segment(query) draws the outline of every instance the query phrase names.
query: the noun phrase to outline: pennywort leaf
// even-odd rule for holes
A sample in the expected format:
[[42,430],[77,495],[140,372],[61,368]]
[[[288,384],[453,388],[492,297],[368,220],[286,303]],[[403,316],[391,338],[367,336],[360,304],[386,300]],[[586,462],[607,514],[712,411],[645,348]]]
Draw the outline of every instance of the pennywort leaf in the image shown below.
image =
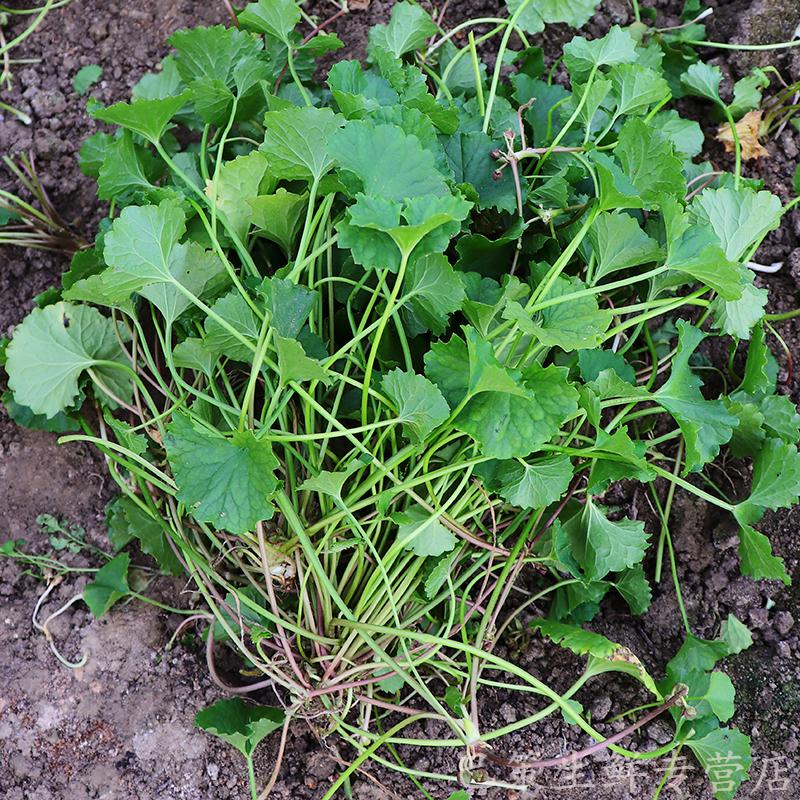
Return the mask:
[[237,697],[223,699],[197,713],[195,721],[198,727],[220,738],[238,750],[246,757],[251,757],[256,746],[269,734],[281,727],[284,720],[284,712],[279,709],[249,704]]
[[60,302],[41,309],[35,309],[17,329],[7,351],[6,370],[9,376],[9,386],[16,402],[50,418],[74,405],[81,394],[79,378],[90,369],[94,375],[98,395],[104,402],[114,404],[114,397],[125,399],[130,396],[131,384],[126,367],[128,363],[120,344],[113,321],[91,307]]
[[84,587],[83,598],[93,616],[97,618],[102,616],[119,600],[128,595],[130,591],[127,575],[130,564],[130,556],[126,553],[122,553],[116,556],[97,571],[93,579]]
[[270,519],[273,513],[270,497],[278,485],[275,474],[278,464],[268,440],[258,438],[250,431],[235,431],[228,437],[204,427],[181,414],[174,416],[165,443],[169,460],[178,488],[178,498],[187,505],[198,520],[212,524],[215,528],[237,534],[253,530],[258,522]]

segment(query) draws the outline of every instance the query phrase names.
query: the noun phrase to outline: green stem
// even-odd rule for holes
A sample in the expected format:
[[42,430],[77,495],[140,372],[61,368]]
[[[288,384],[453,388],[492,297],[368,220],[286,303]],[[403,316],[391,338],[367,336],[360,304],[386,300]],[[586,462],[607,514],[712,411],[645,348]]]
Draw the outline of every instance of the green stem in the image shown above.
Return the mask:
[[476,93],[480,115],[483,116],[486,110],[483,90],[483,86],[480,71],[480,67],[475,40],[474,31],[469,31],[469,45],[474,77]]
[[735,122],[728,106],[723,103],[719,103],[729,124],[734,144],[735,154],[735,165],[734,188],[738,190],[741,179],[741,169],[742,159],[741,144]]
[[248,778],[251,796],[252,800],[258,800],[258,791],[254,767],[254,763],[252,755],[245,755],[246,759]]
[[650,467],[659,475],[674,483],[698,497],[715,506],[723,509],[733,514],[735,506],[708,493],[700,489],[689,482],[670,472],[652,463]]
[[369,394],[372,374],[382,336],[389,321],[393,314],[396,301],[399,295],[410,255],[410,250],[403,250],[400,266],[393,287],[372,342],[364,372],[361,406],[362,426],[367,424]]
[[296,71],[292,46],[287,43],[287,62],[289,70],[294,82],[298,89],[307,107],[311,107],[313,104],[308,92],[302,83]]
[[800,47],[800,39],[796,39],[790,41],[777,43],[763,44],[736,44],[696,40],[681,40],[683,43],[698,47],[707,47],[730,50],[751,52],[766,51],[788,48]]
[[765,315],[764,319],[768,321],[775,322],[784,321],[796,318],[800,315],[800,307],[791,311],[779,313],[769,314]]
[[492,112],[499,85],[505,52],[512,33],[515,28],[520,17],[533,0],[523,0],[519,7],[508,21],[496,57],[496,63],[488,98],[486,105],[482,129],[485,134],[488,130]]

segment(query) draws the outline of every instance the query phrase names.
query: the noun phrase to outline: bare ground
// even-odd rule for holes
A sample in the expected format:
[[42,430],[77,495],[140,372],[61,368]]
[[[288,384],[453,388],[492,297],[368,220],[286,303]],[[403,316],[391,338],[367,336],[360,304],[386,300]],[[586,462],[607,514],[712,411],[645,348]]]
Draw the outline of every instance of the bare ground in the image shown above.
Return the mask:
[[[0,796],[5,800],[221,800],[247,797],[240,757],[193,727],[194,712],[223,695],[209,677],[202,651],[189,640],[165,650],[180,618],[140,603],[118,606],[108,617],[96,622],[78,605],[57,619],[51,629],[61,651],[71,659],[87,654],[86,667],[71,672],[57,663],[43,636],[31,628],[31,613],[44,587],[14,563],[3,559],[0,570]],[[142,0],[134,4],[78,0],[52,14],[18,54],[43,59],[38,65],[20,68],[11,102],[31,114],[35,122],[28,128],[10,118],[0,121],[0,152],[32,151],[55,204],[80,232],[90,237],[99,215],[93,185],[77,171],[76,150],[94,128],[70,82],[78,67],[95,62],[104,68],[103,80],[90,92],[104,104],[125,98],[131,85],[166,51],[164,40],[176,28],[225,20],[222,2]],[[789,798],[800,776],[797,730],[800,719],[800,641],[795,623],[799,590],[740,578],[732,532],[714,513],[680,498],[674,513],[675,541],[689,614],[699,635],[712,636],[727,613],[735,613],[755,631],[755,647],[725,665],[737,688],[739,710],[734,721],[754,738],[753,780],[741,791],[744,798]],[[2,415],[0,425],[0,540],[23,537],[35,551],[46,552],[47,542],[34,523],[38,514],[47,513],[83,526],[93,544],[103,544],[104,508],[111,494],[102,462],[84,445],[57,446],[51,435],[20,430]],[[524,798],[621,800],[648,795],[661,776],[657,769],[632,769],[612,756],[580,767],[543,775]],[[682,638],[673,594],[667,582],[656,589],[654,607],[638,621],[610,601],[595,624],[600,631],[646,655],[647,666],[658,674]],[[790,37],[800,20],[797,0],[719,0],[710,28],[716,38],[751,42]],[[30,308],[33,296],[55,281],[65,263],[55,256],[7,250],[0,273],[0,333],[9,332]],[[321,745],[310,731],[293,733],[274,797],[320,798],[337,769],[333,742]],[[787,266],[770,283],[772,308],[784,311],[800,303],[800,215],[795,214],[764,248],[762,261],[785,260]],[[506,739],[503,753],[555,755],[585,744],[575,731],[558,719]],[[757,166],[768,187],[787,200],[800,137],[791,131],[768,145],[772,157]],[[567,680],[575,665],[539,641],[521,643],[521,664],[560,683]],[[796,577],[800,550],[800,511],[768,519],[770,539]],[[360,800],[421,796],[408,782],[374,769],[354,781],[353,792]],[[629,705],[630,683],[601,681],[584,699],[599,722]],[[337,31],[357,55],[371,23],[386,20],[392,2],[373,0],[369,11],[340,19]],[[710,792],[688,759],[663,797],[710,798]],[[589,28],[594,34],[629,19],[626,0],[606,0]],[[195,601],[182,582],[162,579],[149,589],[167,603],[190,608]],[[509,723],[526,711],[498,697],[486,700],[486,721]],[[451,5],[447,20],[499,11],[499,2],[466,0]],[[47,614],[81,590],[83,580],[72,575],[48,598]],[[737,53],[717,60],[727,73],[738,78],[750,59]],[[454,761],[432,764],[428,753],[404,753],[412,766],[454,769]],[[644,749],[664,740],[669,732],[657,723],[636,743]],[[258,774],[268,775],[274,755],[274,743],[262,746]],[[780,328],[791,351],[800,353],[797,323]],[[783,371],[784,390],[798,398],[800,376]],[[572,34],[555,29],[544,44],[550,52]],[[783,58],[780,67],[795,79],[800,77],[799,59]],[[665,0],[656,3],[667,17],[682,3]],[[515,793],[494,789],[479,796],[514,799]],[[726,166],[725,157],[710,144],[708,156]],[[643,515],[647,513],[642,494],[630,499]],[[430,794],[445,799],[451,789],[437,786]]]

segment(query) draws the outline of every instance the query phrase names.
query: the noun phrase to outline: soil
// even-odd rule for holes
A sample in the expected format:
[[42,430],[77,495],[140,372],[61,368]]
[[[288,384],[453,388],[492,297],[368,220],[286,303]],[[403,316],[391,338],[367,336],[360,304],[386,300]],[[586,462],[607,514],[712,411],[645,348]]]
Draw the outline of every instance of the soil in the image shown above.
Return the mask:
[[[8,559],[0,561],[0,788],[3,800],[221,800],[247,797],[242,760],[235,752],[194,728],[194,713],[224,695],[209,676],[201,649],[189,639],[166,649],[181,618],[142,603],[123,604],[97,622],[77,603],[50,626],[59,650],[70,659],[88,656],[84,668],[69,671],[55,660],[44,637],[31,627],[31,615],[44,586]],[[105,104],[127,97],[130,86],[166,52],[165,38],[176,28],[226,21],[225,4],[186,0],[138,0],[136,4],[77,0],[53,13],[14,55],[42,60],[17,69],[13,90],[2,99],[33,116],[28,127],[7,115],[0,123],[0,153],[30,153],[55,206],[83,237],[92,237],[100,212],[92,183],[77,170],[76,149],[95,128],[71,82],[79,67],[97,62],[105,72],[90,94]],[[800,778],[800,625],[795,625],[800,589],[739,577],[734,533],[727,521],[678,494],[673,517],[673,533],[687,609],[697,635],[712,637],[727,614],[734,613],[754,631],[754,647],[724,664],[737,689],[736,724],[753,737],[754,768],[740,795],[756,799],[788,797]],[[0,539],[24,538],[33,552],[48,552],[47,538],[35,523],[43,512],[83,527],[93,545],[104,542],[104,507],[113,493],[100,458],[84,445],[57,446],[52,435],[24,431],[0,415]],[[538,785],[520,795],[525,798],[620,800],[650,796],[666,764],[638,768],[607,754],[580,766],[534,776]],[[664,580],[647,615],[633,620],[616,601],[607,601],[592,627],[644,656],[648,668],[658,675],[683,638],[673,590]],[[712,39],[735,42],[791,39],[800,20],[797,0],[711,0],[716,12],[707,22]],[[61,256],[6,249],[0,274],[0,334],[9,333],[31,308],[33,296],[55,282],[66,263]],[[320,799],[338,769],[334,742],[320,743],[311,733],[298,727],[291,735],[275,798]],[[794,212],[759,251],[761,262],[784,261],[781,271],[765,278],[772,310],[788,310],[800,304],[800,214]],[[553,756],[585,746],[585,738],[555,717],[537,728],[507,737],[497,748],[506,757]],[[744,168],[787,201],[791,195],[791,180],[800,150],[800,136],[790,127],[767,145],[771,156]],[[566,687],[577,663],[538,640],[513,642],[521,665]],[[800,554],[800,509],[766,518],[762,527],[796,579]],[[630,682],[601,679],[582,698],[599,724],[635,702]],[[364,800],[422,795],[398,775],[372,767],[353,781],[353,796]],[[353,56],[362,53],[368,27],[387,18],[393,2],[373,0],[368,10],[341,17],[334,26]],[[704,799],[712,796],[695,764],[686,758],[662,796]],[[601,36],[611,24],[631,21],[628,0],[605,0],[587,30]],[[499,695],[484,699],[484,724],[508,724],[528,709]],[[190,608],[195,600],[182,581],[158,579],[147,592],[165,603]],[[450,2],[445,24],[472,16],[497,14],[499,3],[486,0]],[[714,60],[733,81],[761,60],[743,52],[721,53]],[[408,749],[403,755],[414,768],[455,771],[454,760]],[[71,574],[49,597],[43,609],[49,614],[81,590],[84,580]],[[669,740],[666,726],[657,721],[630,744],[645,750]],[[800,79],[800,55],[772,56],[788,81]],[[556,25],[542,41],[550,60],[572,33]],[[782,391],[800,399],[800,369],[790,370],[783,359]],[[794,320],[778,328],[790,352],[800,353],[800,325]],[[272,769],[275,742],[262,744],[257,766],[262,782]],[[661,22],[674,22],[682,1],[657,0]],[[644,493],[629,496],[630,509],[652,522]],[[499,800],[521,797],[516,790],[490,789],[474,795]],[[731,160],[709,139],[706,157],[726,168]],[[324,0],[306,5],[310,12],[328,15],[334,6]],[[497,779],[532,784],[532,775],[497,774]],[[450,788],[428,787],[434,798],[447,798]],[[4,33],[13,36],[23,28],[15,18]],[[738,482],[735,463],[720,470]],[[79,556],[70,556],[77,567],[91,563]],[[13,186],[6,173],[1,185]]]

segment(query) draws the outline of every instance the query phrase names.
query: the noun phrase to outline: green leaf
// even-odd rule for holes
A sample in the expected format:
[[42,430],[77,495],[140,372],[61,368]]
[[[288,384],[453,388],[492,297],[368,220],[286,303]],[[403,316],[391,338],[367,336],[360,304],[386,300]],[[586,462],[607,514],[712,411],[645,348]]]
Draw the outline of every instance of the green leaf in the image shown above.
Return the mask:
[[147,457],[146,455],[148,448],[148,439],[144,434],[135,432],[127,422],[115,418],[108,409],[104,409],[103,414],[103,418],[106,424],[112,431],[118,443],[123,447],[135,454]]
[[[397,694],[405,685],[405,680],[400,674],[392,674],[394,675],[389,675],[377,683],[381,691],[391,695]],[[377,675],[385,674],[384,670],[375,674]]]
[[446,582],[455,561],[458,555],[458,549],[454,549],[453,551],[438,558],[433,567],[425,579],[424,586],[425,596],[429,599],[434,599]]
[[604,457],[595,459],[592,466],[586,490],[591,494],[598,494],[606,489],[609,484],[626,478],[646,482],[654,480],[656,476],[645,457],[647,447],[645,442],[631,440],[626,426],[621,426],[610,435],[601,429],[598,430],[595,451],[613,456],[612,458]]
[[[34,414],[43,414],[49,419],[74,405],[80,393],[78,380],[85,371],[91,369],[114,394],[124,399],[130,396],[130,380],[122,368],[128,361],[120,346],[113,321],[101,315],[95,308],[60,302],[41,309],[35,309],[15,330],[14,337],[7,349],[6,371],[9,377],[9,386],[16,402],[31,409]],[[97,392],[107,403],[112,402],[98,386]],[[100,362],[116,362],[119,368]]]
[[200,297],[208,286],[214,282],[216,278],[225,273],[225,267],[215,253],[205,250],[195,242],[177,245],[170,258],[169,270],[174,279],[175,283],[156,283],[142,288],[139,293],[159,309],[167,322],[172,323],[193,304],[179,287],[189,291],[193,296]]
[[389,24],[374,25],[369,32],[368,48],[371,53],[376,47],[390,52],[395,58],[399,58],[405,54],[421,48],[426,45],[428,39],[436,34],[438,29],[428,13],[418,5],[403,1],[393,5]]
[[258,291],[265,298],[270,314],[270,321],[272,326],[279,335],[288,338],[297,338],[319,298],[319,292],[294,283],[288,279],[273,277],[264,279]]
[[593,149],[588,155],[593,163],[597,177],[599,206],[598,210],[603,211],[645,208],[645,203],[639,195],[638,190],[626,173],[622,170],[615,160],[604,153]]
[[600,580],[611,572],[618,572],[633,567],[641,561],[648,544],[649,534],[644,531],[644,522],[625,519],[614,521],[608,519],[603,508],[589,499],[581,516],[581,522],[571,533],[573,549],[589,580]]
[[103,254],[106,262],[111,269],[78,284],[64,294],[68,299],[76,295],[78,288],[102,289],[104,293],[101,297],[124,299],[148,285],[155,283],[173,283],[175,279],[170,269],[173,252],[185,230],[185,217],[181,207],[176,201],[166,200],[159,205],[133,206],[126,207],[115,221],[106,236]]
[[713,672],[709,677],[709,686],[704,698],[709,705],[712,712],[720,721],[725,722],[732,718],[734,711],[735,689],[728,675],[722,672]]
[[175,115],[188,101],[191,96],[187,91],[178,95],[161,99],[137,99],[130,103],[120,102],[109,107],[96,110],[91,113],[93,117],[107,123],[115,124],[139,134],[156,145],[163,135],[170,121]]
[[282,385],[286,385],[289,381],[299,382],[314,381],[320,381],[327,384],[330,380],[330,375],[318,361],[307,356],[301,344],[294,339],[289,339],[276,335],[275,342],[278,359],[280,381]]
[[[228,223],[231,229],[241,241],[245,242],[253,217],[251,202],[259,196],[260,187],[268,170],[268,159],[261,151],[254,151],[224,163],[220,170],[216,190],[216,207]],[[212,195],[211,186],[206,191],[210,198]]]
[[653,105],[661,102],[669,96],[670,92],[668,83],[654,70],[639,64],[622,64],[612,68],[608,73],[613,89],[613,95],[616,103],[615,116],[643,114]]
[[292,193],[281,187],[274,194],[257,196],[247,199],[251,214],[250,219],[258,236],[265,238],[279,245],[287,255],[291,255],[298,234],[303,221],[309,198],[307,193],[300,194]]
[[618,25],[614,25],[604,37],[590,41],[582,37],[576,37],[564,46],[563,59],[573,83],[577,82],[584,83],[588,77],[593,68],[604,66],[612,66],[625,63],[633,63],[637,60],[636,43],[627,30],[621,29]]
[[198,296],[225,269],[216,255],[203,250],[197,243],[177,244],[185,229],[183,210],[174,200],[165,200],[158,206],[130,206],[124,209],[105,238],[104,256],[110,268],[101,273],[80,281],[63,294],[68,299],[77,299],[115,306],[123,306],[133,292],[141,293],[158,307],[168,321],[174,321],[191,303],[189,295]]
[[580,126],[591,132],[599,132],[609,117],[606,108],[613,105],[613,100],[608,99],[612,86],[610,81],[598,78],[590,84],[582,85],[573,83],[573,93],[562,109],[569,114],[578,113],[577,120]]
[[628,648],[611,641],[602,635],[550,619],[536,619],[531,622],[531,627],[561,647],[569,650],[578,655],[586,655],[590,656],[588,669],[594,674],[606,672],[621,672],[633,676],[658,698],[661,697],[652,678],[637,657]]
[[510,504],[523,509],[537,509],[544,508],[560,499],[567,490],[573,475],[573,469],[569,456],[557,455],[526,462],[518,460],[496,461],[481,466],[478,474],[483,477],[487,488],[496,493]]
[[[399,202],[422,195],[443,195],[449,193],[444,178],[438,170],[433,153],[424,148],[416,136],[406,134],[399,126],[386,124],[374,125],[367,121],[353,120],[346,123],[345,127],[320,140],[327,143],[326,151],[339,168],[355,176],[362,192],[372,197]],[[386,169],[387,164],[402,164],[402,169]]]
[[259,0],[255,3],[250,3],[238,15],[239,24],[246,29],[267,34],[287,44],[291,43],[289,36],[299,22],[301,15],[297,3],[292,0]]
[[[567,302],[562,302],[543,309],[540,313],[539,319],[531,321],[529,316],[522,308],[520,304],[514,301],[508,302],[502,317],[515,320],[522,330],[534,336],[546,347],[560,347],[566,352],[600,346],[604,334],[612,320],[611,312],[599,308],[596,295],[586,295]],[[540,299],[540,303],[571,295],[586,289],[585,284],[577,278],[558,277],[546,294]]]
[[749,111],[757,109],[760,105],[762,100],[762,89],[769,87],[770,79],[762,69],[755,68],[752,74],[737,81],[734,86],[734,98],[729,107],[730,112],[735,120]]
[[138,150],[134,144],[132,135],[126,131],[106,148],[101,167],[97,176],[98,194],[99,199],[109,200],[120,197],[129,197],[139,192],[147,196],[158,193],[158,189],[153,184],[148,176]]
[[203,339],[191,337],[179,343],[173,348],[173,360],[176,367],[181,368],[186,368],[205,373],[210,376],[217,361],[217,355],[208,350]]
[[701,639],[693,635],[689,634],[675,656],[671,659],[666,668],[667,680],[664,685],[671,686],[678,682],[689,684],[690,694],[696,689],[698,695],[707,689],[705,673],[713,669],[721,659],[739,653],[752,645],[752,636],[747,628],[732,614],[722,624],[720,638],[711,641]]
[[447,247],[450,240],[460,229],[460,221],[468,216],[470,204],[462,198],[447,194],[439,196],[429,195],[413,197],[403,205],[395,201],[358,194],[356,203],[348,208],[345,219],[336,224],[341,246],[351,249],[354,261],[369,269],[384,268],[394,272],[398,270],[404,253],[409,258],[413,252],[415,260],[427,254],[443,252]]
[[279,465],[267,440],[258,438],[250,431],[236,431],[228,438],[217,431],[206,428],[182,414],[176,414],[169,426],[165,444],[169,461],[178,489],[178,499],[187,505],[196,520],[212,524],[215,528],[237,534],[242,534],[253,530],[258,522],[271,518],[273,509],[270,498],[279,485],[275,472]]
[[726,301],[720,297],[714,299],[710,305],[714,318],[714,327],[729,335],[742,339],[748,339],[754,326],[763,319],[765,307],[768,301],[768,292],[749,283],[742,286],[742,295],[739,299],[732,301]]
[[198,27],[176,31],[169,37],[169,43],[176,49],[175,64],[182,80],[187,85],[191,85],[196,81],[205,79],[218,81],[223,87],[232,87],[234,83],[234,70],[245,60],[257,58],[263,48],[261,42],[254,37],[234,27],[215,25],[207,27]]
[[[669,268],[683,273],[705,284],[713,289],[726,301],[734,301],[740,299],[748,282],[752,280],[750,276],[741,265],[728,259],[719,245],[718,239],[710,227],[706,225],[692,225],[679,234],[670,235],[669,252],[666,264]],[[683,220],[687,219],[682,215]]]
[[439,389],[424,376],[395,369],[382,379],[382,390],[387,394],[398,409],[398,419],[403,423],[405,432],[414,443],[421,443],[434,430],[449,417],[450,409]]
[[721,105],[722,103],[719,92],[720,85],[722,78],[722,72],[718,66],[714,66],[698,61],[690,66],[686,72],[681,76],[681,80],[688,94],[703,97]]
[[75,92],[80,95],[84,95],[93,85],[99,81],[103,74],[103,70],[98,64],[91,64],[80,68],[75,75],[72,82]]
[[255,344],[260,334],[260,322],[242,295],[236,290],[232,290],[214,303],[211,307],[212,311],[224,320],[247,341],[252,342],[252,348],[248,347],[217,320],[210,316],[205,321],[204,326],[206,334],[204,345],[208,352],[216,356],[223,355],[238,361],[249,362],[255,350]]
[[230,88],[221,80],[217,78],[197,78],[191,82],[190,88],[195,111],[202,120],[209,125],[224,126],[231,113],[234,96]]
[[470,184],[478,194],[478,208],[483,209],[494,208],[500,211],[514,212],[518,207],[512,173],[507,169],[498,180],[495,174],[498,164],[491,154],[495,146],[489,136],[481,131],[456,132],[445,140],[445,152],[456,183],[460,184],[465,183]]
[[287,108],[277,111],[268,111],[264,119],[265,130],[264,143],[259,147],[267,156],[270,170],[276,177],[291,180],[319,180],[332,168],[334,161],[324,144],[330,141],[344,122],[328,108],[305,107],[301,108]]
[[343,115],[349,119],[360,119],[384,106],[395,106],[399,101],[399,96],[386,79],[371,71],[365,72],[359,62],[354,60],[342,60],[333,65],[328,74],[327,82],[335,101]]
[[98,132],[84,139],[79,151],[78,165],[82,173],[88,177],[97,179],[101,168],[108,152],[111,147],[116,141],[115,137],[111,136],[104,132]]
[[610,350],[581,350],[578,355],[579,368],[583,379],[587,383],[596,380],[605,369],[612,369],[620,378],[633,386],[636,382],[636,374],[634,369],[620,354]]
[[439,556],[454,549],[458,541],[454,534],[450,531],[439,521],[439,517],[415,505],[407,511],[395,514],[393,518],[398,524],[398,543],[404,548],[410,550],[419,556],[427,556],[434,557]]
[[459,310],[466,298],[463,282],[460,275],[454,271],[446,257],[435,252],[416,259],[408,267],[404,284],[404,316],[409,335],[415,336],[429,330],[435,335],[441,335],[447,327],[450,315]]
[[449,342],[434,343],[425,357],[426,373],[439,387],[452,408],[463,407],[453,423],[457,429],[469,434],[479,442],[484,455],[500,459],[528,456],[540,444],[549,440],[577,407],[577,392],[567,381],[564,371],[552,365],[545,368],[535,364],[520,375],[509,371],[500,366],[490,345],[481,338],[473,328],[465,328],[467,342],[454,335]]
[[11,391],[5,391],[0,398],[10,419],[20,426],[32,430],[42,430],[52,433],[61,434],[81,431],[79,422],[63,412],[59,412],[51,418],[47,418],[44,414],[36,414],[29,408],[16,402]]
[[717,728],[700,739],[688,739],[686,743],[707,773],[712,784],[715,800],[733,800],[741,783],[749,779],[748,773],[752,762],[750,739],[736,728]]
[[177,68],[175,56],[168,55],[160,62],[160,70],[144,74],[133,87],[131,94],[133,100],[144,99],[148,100],[168,98],[178,94],[181,88],[181,78]]
[[766,342],[765,330],[763,325],[759,325],[753,332],[752,338],[747,349],[747,356],[743,379],[736,394],[742,393],[751,395],[772,394],[776,388],[776,372],[773,368],[774,360]]
[[[594,12],[600,0],[537,0],[537,2],[529,2],[517,19],[518,24],[527,32],[533,34],[541,32],[547,24],[561,22],[576,28],[581,27],[590,19]],[[523,0],[507,0],[508,11],[510,16],[516,14],[523,5]]]
[[652,591],[641,564],[639,564],[622,572],[616,581],[614,586],[627,603],[632,614],[638,616],[646,613],[652,603]]
[[720,639],[726,643],[730,654],[736,654],[752,646],[753,640],[751,633],[748,628],[739,621],[734,615],[730,614],[722,624],[720,634]]
[[739,531],[739,553],[742,574],[746,575],[756,580],[779,580],[787,586],[791,584],[791,579],[787,572],[783,559],[774,555],[768,537],[746,524],[741,524]]
[[488,391],[476,395],[466,406],[456,420],[456,427],[471,435],[481,444],[483,455],[501,459],[527,456],[541,444],[550,440],[567,418],[573,414],[577,407],[577,391],[567,382],[565,371],[553,365],[543,368],[536,364],[526,370],[523,377],[524,394]]
[[789,397],[780,395],[778,396],[766,396],[760,400],[759,407],[764,417],[764,426],[774,434],[786,442],[793,443],[800,440],[800,416],[794,403]]
[[128,595],[130,591],[128,584],[127,575],[130,564],[130,556],[126,553],[122,553],[113,558],[96,572],[93,580],[85,586],[83,593],[84,601],[95,618],[99,618],[104,614],[120,599]]
[[784,442],[778,439],[768,439],[754,463],[751,491],[749,497],[737,505],[737,518],[743,519],[757,509],[769,509],[788,508],[796,504],[800,493],[800,453],[795,445]]
[[195,724],[202,729],[220,738],[241,752],[246,758],[250,758],[256,746],[268,735],[281,727],[285,719],[285,714],[281,709],[249,704],[240,698],[236,697],[221,700],[197,713],[195,717]]
[[367,269],[386,268],[395,273],[398,269],[401,261],[401,255],[396,241],[387,232],[401,228],[402,204],[387,199],[357,194],[356,203],[348,208],[344,219],[336,225],[341,247],[350,249],[353,260]]
[[745,402],[745,396],[737,393],[737,401],[730,398],[723,398],[727,411],[737,418],[738,422],[729,445],[731,451],[735,456],[740,458],[753,457],[761,450],[766,434],[764,430],[764,416],[754,402]]
[[177,576],[183,574],[183,568],[169,543],[169,535],[155,518],[144,511],[130,499],[123,495],[114,500],[107,512],[107,521],[109,529],[109,536],[116,544],[117,549],[134,538],[138,539],[143,552],[153,557],[164,572]]
[[593,283],[599,282],[602,277],[619,270],[630,268],[659,260],[662,254],[659,244],[647,235],[632,216],[621,212],[608,213],[604,212],[597,217],[588,234],[598,261],[593,276]]
[[614,154],[619,160],[626,175],[632,183],[647,210],[658,206],[664,196],[674,196],[683,197],[686,192],[686,182],[682,172],[682,163],[674,154],[671,143],[655,128],[638,118],[632,117],[627,120],[620,131],[618,143],[614,150]]
[[307,478],[299,488],[304,491],[310,491],[329,496],[337,500],[339,505],[343,505],[343,497],[342,492],[346,483],[352,479],[352,474],[358,467],[357,462],[350,462],[345,470],[335,471],[337,472],[322,470],[315,476]]
[[782,213],[782,205],[778,197],[767,191],[757,192],[745,185],[737,189],[726,187],[715,189],[706,189],[694,199],[690,207],[692,214],[700,221],[708,223],[714,231],[728,259],[732,261],[741,261],[755,243],[759,242],[768,232],[777,228],[780,224]]
[[[600,603],[611,587],[610,583],[602,581],[598,582],[570,584],[562,587],[556,591],[551,611],[552,617],[562,620],[567,620],[578,625],[583,624],[593,619],[599,611]],[[579,570],[575,569],[575,577],[579,577]],[[566,570],[573,574],[571,569]]]
[[686,446],[686,456],[684,474],[697,470],[717,456],[720,446],[730,441],[737,419],[728,413],[720,400],[710,401],[705,399],[700,390],[703,381],[691,371],[689,359],[704,337],[703,332],[680,319],[677,323],[679,334],[679,341],[670,376],[666,383],[655,393],[654,399],[671,413],[680,427]]
[[675,153],[688,158],[693,158],[701,153],[704,142],[704,135],[701,127],[696,121],[683,119],[676,110],[660,111],[650,122],[671,142]]

